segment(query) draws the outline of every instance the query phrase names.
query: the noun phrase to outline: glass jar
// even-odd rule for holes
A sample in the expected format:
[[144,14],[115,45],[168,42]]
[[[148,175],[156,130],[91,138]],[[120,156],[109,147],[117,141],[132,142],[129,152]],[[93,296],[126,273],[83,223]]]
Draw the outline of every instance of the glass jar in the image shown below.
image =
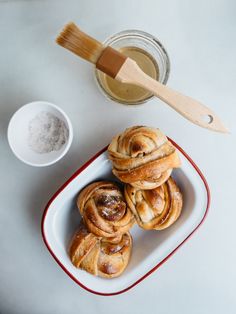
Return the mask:
[[[167,53],[160,41],[153,36],[145,32],[137,30],[125,30],[114,35],[105,40],[103,44],[106,46],[110,46],[122,52],[128,56],[133,58],[137,62],[144,72],[156,79],[162,84],[166,84],[169,76],[170,68],[170,61]],[[99,70],[95,69],[95,75],[98,85],[105,96],[114,101],[124,104],[143,104],[154,96],[149,92],[140,87],[134,87],[134,85],[126,84],[115,81]],[[117,91],[121,86],[121,90]]]

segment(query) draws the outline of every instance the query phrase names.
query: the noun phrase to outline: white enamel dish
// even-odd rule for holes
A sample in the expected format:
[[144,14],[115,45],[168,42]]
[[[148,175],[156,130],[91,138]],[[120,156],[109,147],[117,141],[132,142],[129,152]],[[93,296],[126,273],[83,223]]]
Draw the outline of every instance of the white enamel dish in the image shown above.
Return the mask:
[[182,161],[182,168],[173,170],[173,176],[183,193],[184,205],[180,218],[170,227],[165,230],[159,231],[146,231],[140,228],[136,225],[130,230],[133,238],[133,248],[130,262],[126,270],[120,277],[111,279],[104,279],[93,276],[86,272],[76,268],[72,264],[69,258],[67,250],[69,241],[79,224],[81,218],[76,206],[76,197],[81,189],[91,182],[102,179],[110,179],[115,180],[111,171],[111,164],[107,157],[106,147],[78,170],[56,193],[47,204],[42,219],[42,233],[43,239],[48,249],[54,258],[64,271],[77,283],[85,289],[93,293],[101,295],[115,295],[126,291],[133,287],[149,275],[170,257],[190,236],[200,225],[206,216],[210,202],[210,193],[206,180],[198,168],[191,159],[177,144],[172,141],[178,150]]

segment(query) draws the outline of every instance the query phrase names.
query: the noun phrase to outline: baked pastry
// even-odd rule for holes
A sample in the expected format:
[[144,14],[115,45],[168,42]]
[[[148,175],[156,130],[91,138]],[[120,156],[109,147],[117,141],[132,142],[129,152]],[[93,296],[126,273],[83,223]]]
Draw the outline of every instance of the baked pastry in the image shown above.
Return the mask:
[[94,275],[107,278],[111,278],[119,276],[125,269],[128,264],[130,258],[132,247],[132,239],[130,233],[128,232],[115,239],[101,238],[96,236],[88,231],[82,223],[73,238],[69,249],[69,253],[72,263],[78,268],[80,268]]
[[80,193],[77,200],[77,205],[83,218],[85,224],[89,231],[98,236],[105,237],[116,237],[128,231],[132,226],[135,221],[134,217],[131,211],[127,206],[122,193],[118,186],[114,182],[100,181],[91,184],[84,188]]
[[117,177],[124,183],[128,183],[137,188],[144,189],[153,189],[164,183],[170,176],[173,168],[176,168],[180,166],[180,160],[177,152],[175,148],[163,133],[159,129],[142,126],[135,126],[125,130],[123,133],[114,137],[108,148],[109,157],[113,164],[113,174]]
[[137,222],[139,226],[145,229],[152,229],[161,230],[166,228],[173,224],[177,219],[181,213],[183,202],[182,195],[179,189],[174,180],[170,177],[165,183],[158,187],[154,189],[150,190],[144,190],[134,187],[130,185],[125,185],[125,190],[124,194],[128,205],[131,209],[135,216]]

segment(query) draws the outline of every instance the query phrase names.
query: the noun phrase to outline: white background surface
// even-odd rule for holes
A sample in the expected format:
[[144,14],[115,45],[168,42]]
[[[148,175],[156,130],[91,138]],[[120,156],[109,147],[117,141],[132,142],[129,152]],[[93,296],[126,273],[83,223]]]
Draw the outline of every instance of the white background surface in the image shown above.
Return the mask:
[[[0,314],[22,313],[57,314],[64,313],[181,313],[236,313],[235,287],[236,277],[235,224],[236,216],[235,201],[235,174],[236,145],[235,126],[236,110],[235,99],[236,65],[235,59],[236,53],[236,2],[228,0],[216,1],[153,0],[137,1],[85,0],[63,1],[0,1],[0,195]],[[49,254],[41,239],[40,222],[44,207],[49,198],[73,172],[95,153],[109,142],[112,136],[124,128],[136,124],[158,126],[184,148],[199,166],[208,180],[212,195],[212,203],[207,220],[194,236],[170,259],[157,271],[136,287],[123,295],[112,297],[95,296],[81,289],[62,271]],[[114,33],[129,28],[141,29],[156,35],[169,51],[172,66],[169,85],[207,104],[218,113],[231,131],[231,135],[227,136],[207,131],[191,124],[157,99],[138,107],[126,107],[106,100],[96,87],[91,66],[56,45],[53,40],[64,23],[73,19],[86,31],[101,40]],[[8,147],[6,135],[7,127],[11,115],[22,105],[33,100],[47,100],[61,106],[71,118],[75,136],[71,149],[64,159],[52,166],[40,169],[25,165],[16,159]]]

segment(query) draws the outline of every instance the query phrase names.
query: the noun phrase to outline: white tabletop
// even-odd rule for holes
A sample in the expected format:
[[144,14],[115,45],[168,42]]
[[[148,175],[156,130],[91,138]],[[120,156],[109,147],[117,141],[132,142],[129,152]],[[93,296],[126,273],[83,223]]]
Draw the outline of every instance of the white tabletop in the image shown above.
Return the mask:
[[[33,1],[0,1],[0,158],[0,314],[20,313],[24,314],[97,313],[192,313],[236,313],[235,287],[236,277],[235,223],[236,217],[235,201],[236,149],[235,123],[236,111],[235,99],[236,65],[236,40],[235,1],[216,0],[180,1],[175,0],[115,1],[105,0],[55,1],[51,0]],[[40,223],[44,207],[49,198],[68,177],[90,157],[109,142],[112,136],[126,127],[137,124],[158,126],[185,149],[204,173],[211,188],[212,202],[208,218],[200,229],[178,252],[153,274],[137,286],[125,294],[113,297],[96,296],[87,292],[74,283],[57,265],[47,250],[41,238]],[[154,35],[165,45],[171,60],[171,71],[169,85],[209,105],[222,119],[231,131],[231,135],[223,135],[207,131],[191,124],[156,98],[144,105],[133,107],[119,105],[105,99],[94,83],[92,66],[77,58],[54,43],[54,38],[66,21],[76,21],[84,30],[101,40],[112,34],[125,29],[142,29]],[[74,130],[74,141],[68,154],[58,164],[43,168],[33,168],[18,161],[9,148],[6,135],[9,119],[20,106],[34,100],[46,100],[61,106],[71,118]]]

